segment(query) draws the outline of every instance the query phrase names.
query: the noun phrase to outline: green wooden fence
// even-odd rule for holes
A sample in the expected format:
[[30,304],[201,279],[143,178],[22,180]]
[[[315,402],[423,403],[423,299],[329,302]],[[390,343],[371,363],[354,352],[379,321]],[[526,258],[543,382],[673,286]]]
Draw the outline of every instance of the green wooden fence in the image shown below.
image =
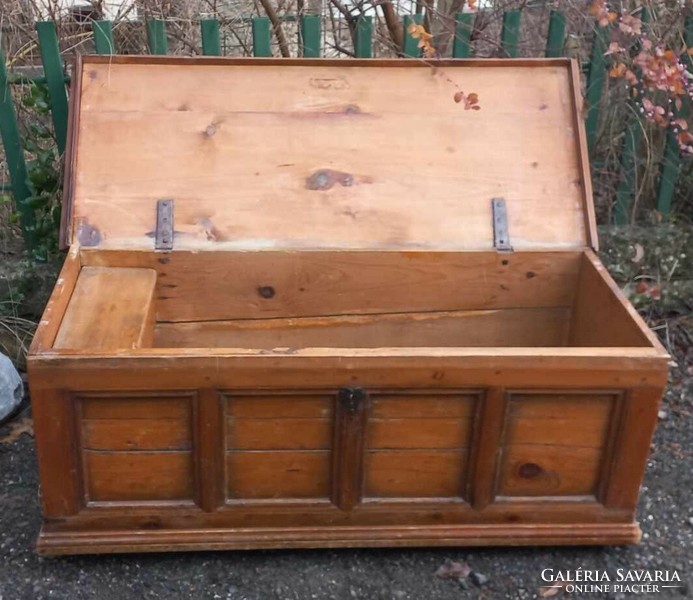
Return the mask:
[[[33,210],[24,202],[30,195],[27,183],[27,170],[20,132],[9,86],[15,83],[27,83],[26,77],[9,77],[5,65],[5,58],[0,48],[0,132],[6,155],[10,183],[0,184],[0,191],[14,193],[21,225],[28,247],[32,247]],[[60,54],[55,22],[48,21],[35,23],[44,76],[28,80],[46,83],[49,92],[52,119],[57,146],[60,153],[64,153],[67,135],[68,103],[64,65]],[[608,29],[597,27],[590,61],[586,66],[586,112],[585,123],[589,148],[594,148],[597,138],[602,96],[607,78],[607,62],[605,54],[608,43]],[[627,125],[621,159],[621,181],[617,189],[614,220],[617,224],[629,223],[635,191],[634,184],[636,157],[642,136],[641,120],[635,114]],[[676,140],[670,136],[661,162],[657,201],[657,209],[665,215],[669,213],[681,168],[681,158]],[[298,19],[303,57],[319,57],[321,45],[321,18],[316,15],[305,15]],[[517,57],[522,11],[510,10],[503,14],[501,36],[501,50],[508,57]],[[563,56],[566,37],[566,17],[555,9],[550,15],[545,54],[548,58]],[[456,58],[466,58],[472,56],[470,40],[475,15],[461,12],[456,17],[452,54]],[[253,56],[271,57],[272,26],[268,17],[247,18],[251,23]],[[354,25],[354,55],[359,58],[372,58],[374,29],[371,16],[360,16]],[[205,19],[200,22],[202,53],[208,56],[222,55],[219,20]],[[92,26],[95,51],[99,54],[115,54],[118,50],[114,41],[113,24],[109,21],[94,21]],[[146,25],[147,44],[151,54],[168,54],[168,39],[165,20],[147,20]],[[404,39],[401,51],[403,56],[415,58],[422,56],[417,41],[408,34],[407,27],[412,23],[422,23],[422,14],[403,16]],[[693,46],[693,14],[685,21],[684,34],[687,47]],[[649,14],[642,14],[645,27]],[[693,71],[693,57],[687,57]],[[297,20],[294,16],[283,20]]]

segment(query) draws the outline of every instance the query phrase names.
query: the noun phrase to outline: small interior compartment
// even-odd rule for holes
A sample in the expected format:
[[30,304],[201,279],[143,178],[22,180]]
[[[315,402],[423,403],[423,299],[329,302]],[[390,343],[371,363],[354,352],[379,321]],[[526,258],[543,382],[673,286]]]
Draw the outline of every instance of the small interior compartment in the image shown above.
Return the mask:
[[648,335],[596,259],[586,253],[570,251],[549,253],[343,252],[175,252],[164,255],[151,252],[94,252],[83,252],[81,271],[53,347],[65,349],[121,350],[136,348],[231,348],[261,349],[428,347],[651,347]]

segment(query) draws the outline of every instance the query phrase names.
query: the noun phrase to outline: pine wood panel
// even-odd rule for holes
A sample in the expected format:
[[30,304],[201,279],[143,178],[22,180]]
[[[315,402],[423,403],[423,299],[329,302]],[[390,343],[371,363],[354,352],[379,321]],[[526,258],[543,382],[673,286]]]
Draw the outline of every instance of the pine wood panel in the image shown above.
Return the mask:
[[501,254],[497,253],[401,252],[289,252],[273,251],[251,252],[193,252],[179,251],[167,254],[142,251],[110,251],[92,250],[81,253],[84,265],[149,268],[158,271],[156,318],[160,321],[181,321],[272,318],[425,311],[474,310],[508,308],[571,307],[573,302],[581,255],[574,252]]
[[128,420],[147,419],[171,419],[190,420],[190,396],[183,397],[151,396],[139,396],[107,395],[102,397],[86,395],[82,397],[81,410],[81,417],[88,420],[105,419],[124,419]]
[[[92,239],[96,230],[102,247],[150,247],[156,198],[168,197],[176,201],[176,247],[264,248],[269,247],[401,248],[406,247],[474,249],[492,248],[490,198],[504,196],[509,206],[511,239],[516,248],[586,246],[585,192],[576,125],[576,98],[569,61],[528,65],[498,63],[445,66],[440,77],[430,67],[389,68],[374,64],[248,66],[176,64],[99,63],[86,59],[77,129],[73,219],[78,238]],[[452,99],[457,88],[447,80],[480,93],[482,111],[466,111]],[[271,145],[257,131],[273,130]],[[118,198],[119,211],[110,210],[111,198]],[[282,210],[262,210],[262,206],[281,204]],[[287,223],[286,214],[302,216]]]
[[194,495],[192,408],[192,394],[183,397],[135,395],[130,397],[118,395],[96,396],[85,395],[79,398],[79,420],[81,451],[87,501],[91,502],[110,501],[131,503],[145,501],[192,500]]
[[613,454],[606,470],[606,480],[601,499],[609,508],[633,508],[636,506],[650,451],[653,436],[658,420],[658,411],[662,396],[661,389],[647,386],[628,390],[623,403],[623,410],[611,433],[613,441]]
[[226,452],[226,478],[228,499],[294,499],[325,498],[329,497],[330,473],[330,457],[328,451],[277,451],[237,452]]
[[190,452],[99,452],[87,450],[83,453],[86,478],[87,496],[90,501],[116,501],[128,503],[146,501],[192,500],[194,495],[193,478],[193,460]]
[[75,246],[67,254],[57,280],[36,329],[30,348],[29,354],[35,354],[52,347],[66,309],[72,296],[81,267],[80,248]]
[[83,267],[62,321],[54,344],[54,348],[111,350],[133,348],[151,345],[154,329],[154,311],[153,302],[157,273],[150,269]]
[[467,455],[471,440],[473,418],[478,395],[473,392],[458,392],[436,393],[422,390],[408,394],[375,395],[372,399],[365,439],[366,454],[364,464],[364,495],[370,497],[391,497],[414,498],[463,496],[464,492]]
[[256,419],[248,419],[228,418],[226,424],[226,448],[237,450],[304,450],[329,449],[333,432],[333,424],[331,420],[302,418],[297,419],[287,418],[272,418],[269,414],[266,418]]
[[418,420],[427,419],[449,419],[469,420],[473,417],[474,403],[480,394],[473,392],[430,392],[418,390],[409,394],[399,393],[380,394],[372,398],[370,416],[372,420],[412,419]]
[[617,394],[611,393],[583,393],[564,394],[527,392],[511,394],[508,404],[499,481],[499,494],[509,496],[573,495],[578,496],[596,494],[601,475]]
[[366,443],[369,449],[405,449],[418,448],[422,449],[451,448],[462,448],[468,446],[472,421],[464,419],[437,419],[433,418],[421,419],[376,419],[370,418],[368,422]]
[[119,420],[101,419],[83,421],[82,434],[82,444],[85,449],[98,450],[189,450],[192,445],[190,423],[181,419],[153,419]]
[[231,418],[258,419],[330,419],[332,414],[334,395],[316,393],[312,395],[308,392],[264,394],[260,392],[255,394],[249,394],[242,392],[225,394],[226,402],[226,414]]
[[[222,389],[237,388],[247,389],[262,383],[263,389],[280,391],[305,387],[308,381],[314,390],[333,390],[350,382],[391,390],[435,385],[449,388],[482,387],[502,383],[513,389],[553,388],[562,392],[584,388],[586,380],[595,387],[620,389],[631,386],[663,387],[666,383],[668,356],[653,348],[441,348],[403,348],[347,349],[313,348],[296,350],[202,349],[147,349],[109,355],[77,353],[47,353],[31,358],[30,368],[35,377],[32,388],[41,391],[54,388],[98,389],[122,392],[123,380],[113,375],[120,369],[127,374],[127,384],[130,389],[158,391],[171,386],[171,365],[175,363],[175,384],[181,389],[193,389],[213,385]],[[133,360],[137,362],[137,369],[132,369]]]
[[577,347],[592,346],[611,346],[634,347],[646,345],[653,346],[665,352],[657,338],[649,329],[635,309],[627,300],[604,267],[592,252],[587,252],[583,257],[574,302],[569,344]]
[[534,392],[512,392],[508,410],[508,416],[513,426],[522,421],[542,419],[572,420],[580,424],[584,423],[592,425],[602,423],[609,418],[612,402],[616,394],[612,392],[568,392],[562,393],[558,391]]
[[372,498],[421,498],[444,497],[462,497],[467,455],[467,450],[368,450],[365,455],[364,472],[364,496]]
[[156,326],[154,346],[165,347],[241,347],[256,348],[299,347],[363,347],[426,346],[430,347],[527,346],[561,346],[565,344],[570,323],[570,308],[551,308],[413,313],[290,319],[271,319],[174,323],[163,323]]
[[325,498],[329,496],[330,469],[330,449],[332,445],[334,394],[284,391],[276,394],[251,394],[240,392],[225,395],[226,417],[225,425],[226,433],[226,493],[228,499],[288,499]]
[[37,390],[32,389],[31,399],[37,454],[39,458],[39,470],[42,488],[41,499],[43,513],[46,518],[60,518],[77,513],[81,509],[83,493],[82,483],[79,477],[79,457],[74,399],[67,393],[56,388]]
[[500,474],[499,494],[506,496],[587,496],[595,494],[600,475],[602,448],[534,444],[517,444],[505,447],[503,458],[503,464]]

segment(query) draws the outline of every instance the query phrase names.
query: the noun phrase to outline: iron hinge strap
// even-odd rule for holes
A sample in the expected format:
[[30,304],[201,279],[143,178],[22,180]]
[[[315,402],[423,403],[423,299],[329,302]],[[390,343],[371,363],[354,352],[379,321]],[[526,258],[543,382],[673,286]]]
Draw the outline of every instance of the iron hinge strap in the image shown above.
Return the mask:
[[494,198],[491,200],[492,208],[493,232],[495,249],[500,252],[512,252],[513,249],[510,243],[506,202],[504,198]]
[[159,199],[157,203],[156,228],[155,235],[155,250],[169,250],[173,249],[174,227],[174,203],[173,199]]

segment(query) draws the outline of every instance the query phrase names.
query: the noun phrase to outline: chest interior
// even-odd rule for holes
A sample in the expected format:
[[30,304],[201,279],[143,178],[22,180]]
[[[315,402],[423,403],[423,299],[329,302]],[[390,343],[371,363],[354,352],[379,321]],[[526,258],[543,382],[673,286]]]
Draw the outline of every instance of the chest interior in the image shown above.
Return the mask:
[[341,252],[229,252],[133,253],[91,251],[82,253],[80,270],[54,345],[56,349],[123,350],[135,348],[239,348],[287,351],[305,348],[457,347],[631,347],[652,345],[646,333],[639,327],[627,305],[622,303],[596,257],[582,252],[533,253]]

